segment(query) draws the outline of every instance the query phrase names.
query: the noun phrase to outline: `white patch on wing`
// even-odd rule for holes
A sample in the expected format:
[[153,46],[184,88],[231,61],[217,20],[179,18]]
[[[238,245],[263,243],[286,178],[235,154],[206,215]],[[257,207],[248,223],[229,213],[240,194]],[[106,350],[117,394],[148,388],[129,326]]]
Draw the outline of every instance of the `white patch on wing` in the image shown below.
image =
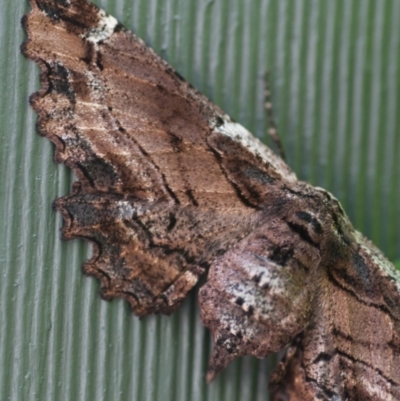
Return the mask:
[[258,139],[253,136],[249,131],[240,124],[225,119],[224,124],[214,127],[215,131],[231,138],[239,143],[253,154],[259,157],[268,164],[272,165],[279,174],[285,179],[289,181],[297,181],[297,177],[278,156]]
[[118,22],[113,16],[109,15],[102,10],[99,10],[99,14],[100,20],[98,26],[89,30],[83,37],[87,40],[91,42],[96,44],[100,42],[109,38],[113,33],[115,28],[118,24]]
[[125,201],[121,200],[116,202],[115,206],[116,206],[116,217],[122,220],[131,219],[132,219],[132,217],[136,215],[137,211],[135,207],[128,201]]

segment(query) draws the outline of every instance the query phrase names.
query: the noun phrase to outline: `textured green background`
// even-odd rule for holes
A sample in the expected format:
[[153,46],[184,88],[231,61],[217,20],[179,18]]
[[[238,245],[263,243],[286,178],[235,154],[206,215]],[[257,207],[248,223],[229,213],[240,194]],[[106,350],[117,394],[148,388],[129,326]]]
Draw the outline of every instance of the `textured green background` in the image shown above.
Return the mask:
[[[289,163],[301,178],[330,190],[339,198],[356,226],[376,242],[392,260],[400,259],[400,112],[400,0],[395,0],[98,0],[97,3],[138,34],[190,81],[232,116],[262,139],[267,122],[263,109],[263,72],[270,69],[275,111]],[[131,315],[123,301],[108,303],[99,300],[97,281],[81,275],[79,266],[90,254],[90,248],[83,242],[62,243],[59,239],[60,216],[51,210],[52,199],[67,193],[73,178],[66,168],[54,165],[52,144],[35,134],[35,116],[27,105],[28,95],[38,88],[38,67],[19,56],[19,46],[25,37],[18,21],[29,7],[24,0],[0,0],[0,386],[0,400],[188,401],[255,401],[268,400],[267,379],[274,361],[272,357],[262,362],[249,357],[234,363],[208,387],[203,379],[210,347],[210,335],[201,326],[195,293],[173,317],[150,317],[140,321]]]

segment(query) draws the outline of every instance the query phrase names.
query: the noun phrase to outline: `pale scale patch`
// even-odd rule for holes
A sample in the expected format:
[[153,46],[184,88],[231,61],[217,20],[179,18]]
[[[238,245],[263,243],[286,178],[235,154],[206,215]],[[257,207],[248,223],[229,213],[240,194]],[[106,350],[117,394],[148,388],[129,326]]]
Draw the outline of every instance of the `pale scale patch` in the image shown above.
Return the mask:
[[[240,323],[238,324],[235,317],[228,314],[222,314],[217,317],[220,323],[220,329],[224,328],[229,331],[234,335],[235,335],[240,331],[245,338],[251,338],[256,337],[257,333],[253,325],[244,326]],[[227,339],[227,343],[231,343],[231,339]]]
[[232,296],[232,301],[234,304],[239,297],[243,302],[241,306],[243,309],[243,305],[247,305],[246,308],[251,305],[254,305],[257,300],[254,294],[251,291],[253,290],[246,284],[248,283],[242,283],[235,281],[231,282],[233,283],[229,283],[227,292]]
[[113,33],[115,28],[118,24],[118,22],[113,16],[109,15],[102,10],[99,10],[98,14],[100,18],[100,20],[97,27],[90,29],[83,37],[87,40],[95,44],[110,38]]
[[240,306],[245,312],[249,312],[250,308],[254,308],[254,313],[255,317],[258,317],[260,309],[262,309],[262,314],[267,314],[273,310],[272,306],[268,303],[268,299],[262,299],[261,301],[257,295],[253,293],[253,289],[247,284],[236,283],[230,287],[228,291],[232,297],[231,302],[235,304],[238,298],[242,299],[242,303]]
[[[282,277],[278,275],[278,272],[281,267],[275,263],[271,262],[266,257],[264,262],[268,265],[267,266],[256,263],[247,262],[242,264],[243,269],[249,276],[253,281],[257,276],[261,278],[260,279],[257,286],[262,288],[267,285],[269,286],[270,292],[276,295],[286,295],[286,290],[283,285],[282,281]],[[274,271],[270,271],[274,268],[278,268]]]
[[257,138],[256,138],[245,128],[241,124],[227,120],[224,120],[224,124],[219,126],[215,126],[215,130],[220,133],[231,138],[239,143],[253,154],[259,157],[267,163],[272,165],[279,174],[285,179],[293,182],[297,181],[296,175],[287,167],[285,163]]
[[121,200],[116,202],[116,208],[118,212],[118,218],[122,220],[127,219],[131,219],[132,217],[133,216],[137,214],[137,208],[132,206],[131,202]]
[[90,87],[91,91],[91,97],[95,100],[99,100],[100,98],[99,96],[103,93],[105,89],[103,81],[98,76],[98,74],[94,74],[93,71],[88,70],[83,72],[86,77],[88,86]]
[[393,397],[389,392],[384,389],[377,383],[372,383],[368,380],[362,376],[362,380],[363,386],[368,393],[368,394],[371,398],[370,399],[376,400],[382,401],[380,400],[391,401],[395,401]]

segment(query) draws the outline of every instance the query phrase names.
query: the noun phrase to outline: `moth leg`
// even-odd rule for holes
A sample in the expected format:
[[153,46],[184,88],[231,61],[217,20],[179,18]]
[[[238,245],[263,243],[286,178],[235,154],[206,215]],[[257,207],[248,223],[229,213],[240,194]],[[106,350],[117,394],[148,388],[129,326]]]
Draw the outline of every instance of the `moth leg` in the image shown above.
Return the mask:
[[267,115],[269,127],[267,131],[268,135],[271,137],[275,144],[278,149],[281,158],[285,161],[285,154],[282,143],[279,137],[273,110],[269,80],[269,71],[266,71],[264,75],[264,92],[265,110]]

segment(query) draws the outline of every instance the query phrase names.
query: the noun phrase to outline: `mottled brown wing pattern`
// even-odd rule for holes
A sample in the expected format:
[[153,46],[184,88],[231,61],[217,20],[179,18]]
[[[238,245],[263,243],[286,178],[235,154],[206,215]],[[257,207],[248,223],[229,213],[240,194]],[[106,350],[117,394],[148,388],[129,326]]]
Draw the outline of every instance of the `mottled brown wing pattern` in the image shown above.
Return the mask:
[[374,400],[379,401],[400,399],[400,334],[399,286],[398,275],[375,247],[360,234],[355,233],[355,242],[351,248],[348,263],[334,258],[326,264],[323,290],[319,295],[309,327],[296,337],[274,375],[271,386],[275,395],[274,400],[311,400],[315,399],[332,400]]
[[[170,312],[179,304],[212,260],[249,232],[259,221],[260,197],[242,192],[243,178],[236,184],[221,164],[219,151],[212,143],[222,138],[229,143],[236,134],[259,145],[248,133],[189,85],[137,37],[122,27],[115,19],[84,0],[64,1],[32,1],[32,10],[23,21],[28,37],[22,52],[41,66],[42,90],[31,97],[31,104],[39,116],[38,130],[56,145],[55,159],[73,169],[78,178],[71,195],[58,199],[54,205],[62,212],[65,222],[63,234],[66,239],[78,237],[89,239],[95,246],[94,256],[84,267],[85,272],[97,276],[102,282],[102,295],[106,298],[121,296],[128,300],[136,314],[143,315],[153,312]],[[292,175],[286,165],[269,150],[260,155],[249,152],[241,157],[251,160],[266,158],[276,165],[269,168],[279,175]]]
[[354,230],[336,199],[324,190],[299,181],[283,161],[194,89],[138,38],[119,24],[115,19],[85,0],[30,0],[32,10],[22,21],[29,38],[22,47],[23,54],[40,64],[42,89],[31,97],[31,104],[39,116],[37,130],[55,144],[55,159],[71,168],[78,178],[70,195],[55,200],[55,206],[64,217],[63,236],[68,239],[82,237],[94,243],[94,255],[84,266],[85,272],[101,279],[103,298],[123,297],[128,300],[135,314],[169,313],[176,309],[204,271],[209,270],[207,283],[200,290],[201,319],[212,332],[215,345],[208,374],[209,381],[236,357],[247,354],[264,357],[270,353],[287,349],[271,381],[272,396],[274,401],[349,400],[400,400],[400,279],[398,274],[375,247]]

